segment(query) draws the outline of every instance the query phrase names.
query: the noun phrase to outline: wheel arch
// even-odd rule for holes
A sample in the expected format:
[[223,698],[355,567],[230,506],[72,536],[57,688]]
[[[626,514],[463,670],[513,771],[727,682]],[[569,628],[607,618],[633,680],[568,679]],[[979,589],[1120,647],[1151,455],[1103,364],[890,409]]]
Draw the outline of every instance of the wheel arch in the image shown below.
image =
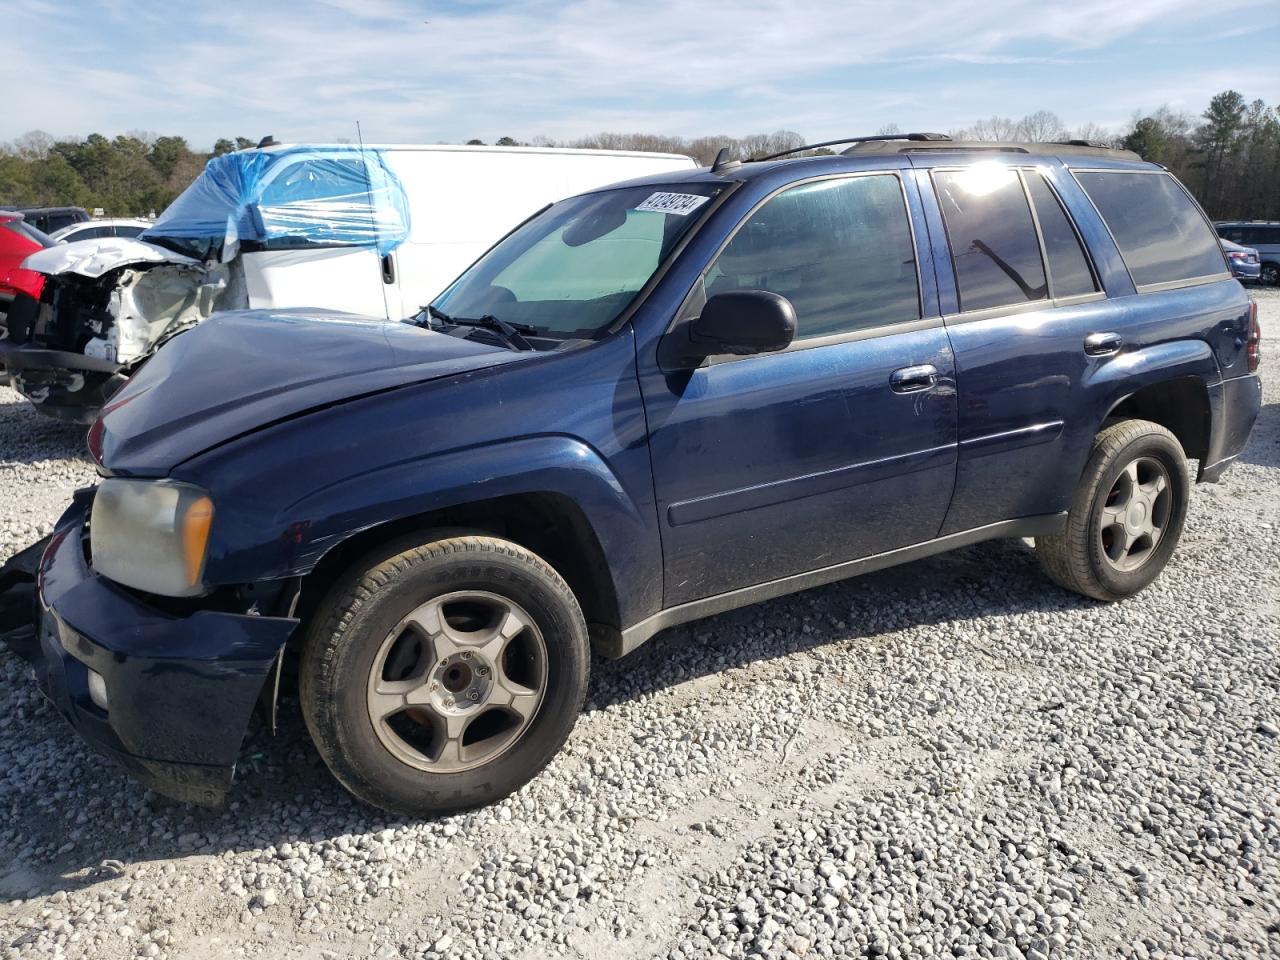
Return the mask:
[[1184,374],[1147,384],[1113,402],[1103,418],[1103,422],[1118,419],[1139,419],[1154,422],[1168,429],[1177,438],[1186,456],[1203,462],[1208,455],[1212,430],[1212,406],[1208,388],[1203,378],[1195,374]]
[[[303,581],[297,616],[305,623],[339,579],[364,557],[386,543],[418,534],[427,540],[435,533],[446,535],[463,532],[506,538],[539,555],[564,578],[581,606],[595,649],[607,652],[621,628],[619,598],[601,541],[582,507],[566,494],[550,491],[534,491],[460,502],[409,516],[387,520],[353,534],[328,550]],[[300,630],[295,635],[300,643],[306,630]]]

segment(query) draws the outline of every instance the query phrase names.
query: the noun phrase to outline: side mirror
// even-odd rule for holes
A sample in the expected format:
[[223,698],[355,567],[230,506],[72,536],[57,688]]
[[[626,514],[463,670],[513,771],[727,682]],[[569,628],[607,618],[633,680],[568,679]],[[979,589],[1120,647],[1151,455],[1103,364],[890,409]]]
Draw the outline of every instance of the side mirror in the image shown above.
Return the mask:
[[705,356],[720,354],[747,355],[784,350],[793,340],[798,326],[794,306],[787,298],[767,291],[742,291],[717,294],[707,301],[700,316],[691,322],[688,329],[693,349]]

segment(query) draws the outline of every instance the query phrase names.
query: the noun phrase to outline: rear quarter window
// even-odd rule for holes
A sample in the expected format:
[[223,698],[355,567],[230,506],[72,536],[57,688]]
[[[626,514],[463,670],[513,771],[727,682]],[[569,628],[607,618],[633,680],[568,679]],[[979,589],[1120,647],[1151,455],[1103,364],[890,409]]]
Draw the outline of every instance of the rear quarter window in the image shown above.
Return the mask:
[[1074,175],[1092,201],[1113,237],[1137,288],[1226,277],[1227,270],[1217,237],[1202,213],[1179,183],[1169,174],[1156,172],[1078,171]]

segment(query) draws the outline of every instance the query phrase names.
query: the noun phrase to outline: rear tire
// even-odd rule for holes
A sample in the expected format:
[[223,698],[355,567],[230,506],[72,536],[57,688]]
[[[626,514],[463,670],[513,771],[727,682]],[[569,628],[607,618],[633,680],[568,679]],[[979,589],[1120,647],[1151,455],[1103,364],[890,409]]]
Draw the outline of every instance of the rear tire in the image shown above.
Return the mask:
[[1264,263],[1261,268],[1260,275],[1260,282],[1265,285],[1274,286],[1280,285],[1280,267],[1273,263]]
[[454,535],[424,543],[401,540],[365,557],[330,593],[312,620],[300,666],[300,694],[304,717],[321,756],[339,781],[362,801],[398,814],[421,818],[493,803],[525,785],[554,757],[571,732],[585,697],[589,668],[588,632],[577,601],[564,580],[538,556],[512,542],[488,536]]
[[1061,534],[1036,538],[1036,550],[1046,574],[1060,586],[1088,597],[1106,601],[1119,600],[1140,592],[1159,575],[1177,546],[1185,520],[1191,481],[1183,449],[1170,430],[1147,420],[1123,420],[1106,427],[1097,437],[1069,510],[1066,527]]

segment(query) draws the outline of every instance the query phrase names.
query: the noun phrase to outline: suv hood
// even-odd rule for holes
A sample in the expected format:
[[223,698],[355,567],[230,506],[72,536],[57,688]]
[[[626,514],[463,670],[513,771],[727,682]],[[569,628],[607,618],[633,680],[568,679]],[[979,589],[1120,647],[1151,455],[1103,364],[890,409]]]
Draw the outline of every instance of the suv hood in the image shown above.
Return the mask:
[[248,310],[216,314],[168,343],[113,397],[90,432],[90,450],[113,475],[162,476],[183,461],[228,440],[313,410],[371,393],[537,356],[404,324],[350,314],[301,311]]
[[23,263],[23,268],[54,276],[69,273],[95,280],[110,271],[126,265],[167,263],[191,266],[198,265],[199,261],[156,245],[132,238],[113,238],[109,239],[89,239],[57,244],[32,254]]

